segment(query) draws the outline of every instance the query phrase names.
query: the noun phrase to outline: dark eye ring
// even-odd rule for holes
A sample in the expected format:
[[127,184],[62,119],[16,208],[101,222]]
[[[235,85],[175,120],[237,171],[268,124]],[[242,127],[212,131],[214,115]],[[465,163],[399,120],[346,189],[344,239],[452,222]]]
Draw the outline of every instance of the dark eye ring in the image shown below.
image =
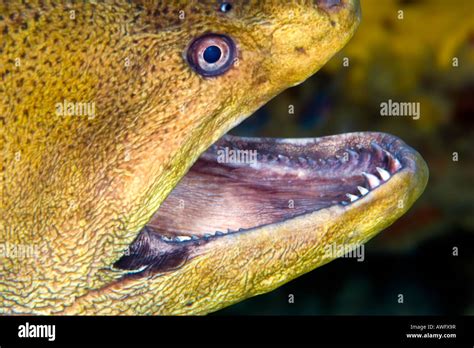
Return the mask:
[[228,36],[221,34],[206,34],[195,39],[188,48],[186,56],[188,63],[192,69],[201,75],[207,77],[217,76],[222,74],[229,70],[233,64],[236,54],[236,47],[233,40]]

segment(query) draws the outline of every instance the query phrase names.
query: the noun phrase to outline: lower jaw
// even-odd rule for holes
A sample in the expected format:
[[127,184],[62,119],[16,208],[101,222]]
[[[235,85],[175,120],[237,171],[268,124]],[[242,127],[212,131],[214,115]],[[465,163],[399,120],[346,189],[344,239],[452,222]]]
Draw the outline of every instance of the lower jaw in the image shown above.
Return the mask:
[[[166,199],[129,248],[129,253],[117,261],[114,266],[139,277],[166,271],[180,267],[189,259],[213,249],[254,236],[256,245],[258,233],[270,231],[291,225],[295,233],[312,241],[311,236],[306,236],[300,230],[313,230],[319,225],[328,227],[335,223],[346,223],[345,228],[333,227],[334,238],[343,238],[349,228],[359,231],[355,241],[362,243],[403,214],[422,192],[426,184],[428,173],[426,165],[419,154],[394,136],[382,133],[361,132],[309,139],[246,138],[225,136],[203,154]],[[324,219],[332,219],[324,225]],[[374,221],[362,221],[368,218]]]

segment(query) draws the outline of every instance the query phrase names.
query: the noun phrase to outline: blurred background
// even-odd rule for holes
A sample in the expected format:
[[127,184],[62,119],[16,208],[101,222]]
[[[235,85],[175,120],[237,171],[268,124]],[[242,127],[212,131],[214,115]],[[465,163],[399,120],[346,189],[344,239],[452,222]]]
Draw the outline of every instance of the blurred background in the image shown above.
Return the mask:
[[[431,170],[427,190],[406,215],[366,244],[364,263],[352,258],[338,259],[301,277],[270,293],[252,298],[218,312],[214,315],[435,315],[474,314],[474,157],[473,153],[474,97],[474,1],[420,0],[361,0],[362,22],[354,38],[326,67],[304,83],[281,94],[230,133],[249,136],[294,137],[311,137],[356,131],[384,131],[398,136],[422,154]],[[405,102],[420,102],[422,114],[418,120],[408,117],[381,117],[379,103],[390,100]],[[404,303],[398,303],[398,294],[403,294]],[[289,105],[294,105],[294,114],[289,114]],[[290,293],[294,296],[294,303],[288,303]],[[349,66],[344,66],[344,58],[348,58]]]

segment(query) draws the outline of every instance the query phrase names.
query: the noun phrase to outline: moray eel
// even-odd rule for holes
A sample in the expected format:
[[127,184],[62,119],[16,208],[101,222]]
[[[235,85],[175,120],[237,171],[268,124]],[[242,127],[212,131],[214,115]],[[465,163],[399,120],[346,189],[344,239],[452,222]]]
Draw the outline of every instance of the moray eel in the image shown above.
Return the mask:
[[[360,132],[310,139],[258,139],[234,137],[224,134],[285,88],[299,84],[314,73],[348,42],[358,26],[360,15],[357,0],[271,1],[84,1],[17,1],[0,1],[1,73],[0,95],[2,199],[0,238],[0,312],[4,314],[205,314],[275,288],[337,257],[330,246],[340,245],[354,247],[363,243],[401,216],[424,190],[428,170],[420,155],[397,138],[383,133]],[[218,158],[242,152],[256,157],[247,163]]]

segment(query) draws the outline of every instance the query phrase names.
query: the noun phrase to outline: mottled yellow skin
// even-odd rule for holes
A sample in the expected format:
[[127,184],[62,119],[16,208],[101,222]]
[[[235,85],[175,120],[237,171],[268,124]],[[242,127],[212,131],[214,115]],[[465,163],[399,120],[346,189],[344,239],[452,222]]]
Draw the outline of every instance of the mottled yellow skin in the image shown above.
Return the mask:
[[[200,154],[223,134],[283,89],[301,82],[316,71],[350,39],[359,21],[352,0],[336,13],[320,11],[309,1],[247,1],[236,5],[229,14],[218,13],[215,1],[188,1],[144,2],[139,5],[117,0],[69,5],[62,1],[32,1],[27,5],[14,1],[0,1],[0,99],[1,189],[0,244],[35,246],[36,258],[0,257],[0,313],[69,314],[164,314],[207,313],[261,292],[267,291],[321,263],[297,250],[298,246],[322,242],[317,233],[293,234],[291,230],[306,229],[304,220],[289,226],[273,227],[282,238],[278,242],[265,230],[250,243],[247,236],[239,237],[224,250],[217,245],[174,272],[134,281],[116,282],[124,273],[111,268],[176,184]],[[203,78],[190,69],[183,57],[189,41],[208,31],[230,35],[237,43],[239,61],[224,75],[214,78]],[[95,117],[56,115],[56,104],[64,101],[95,102]]]

